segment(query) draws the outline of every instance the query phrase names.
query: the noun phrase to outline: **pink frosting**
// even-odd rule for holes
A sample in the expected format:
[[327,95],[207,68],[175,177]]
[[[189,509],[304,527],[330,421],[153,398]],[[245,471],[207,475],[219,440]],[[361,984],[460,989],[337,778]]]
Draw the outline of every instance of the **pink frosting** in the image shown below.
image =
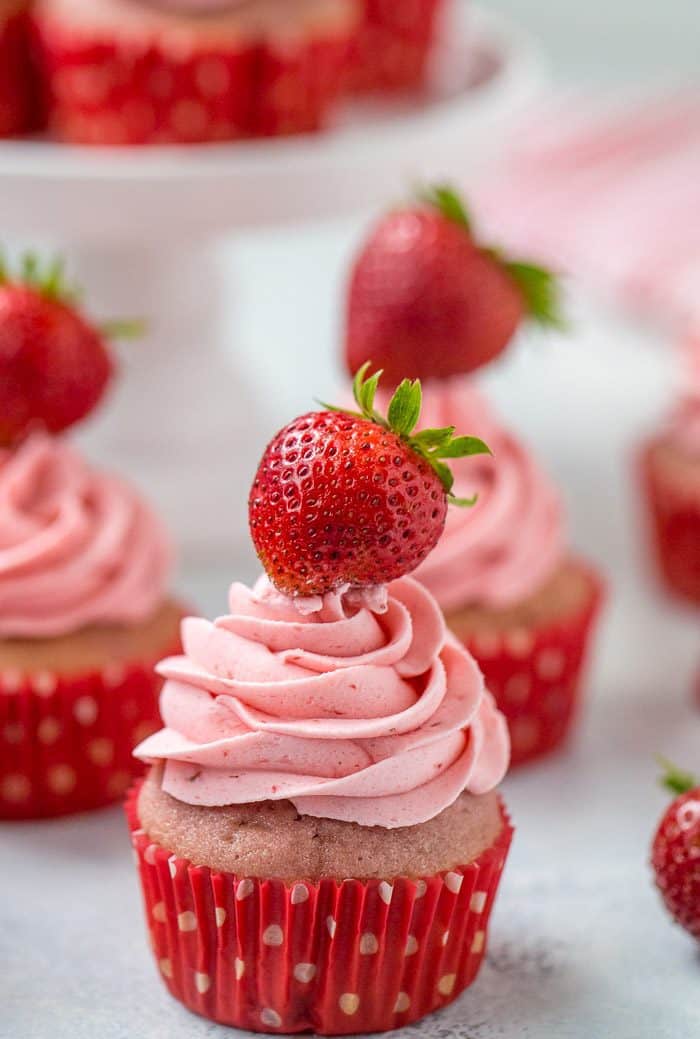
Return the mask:
[[501,608],[517,603],[543,585],[561,561],[565,547],[563,509],[555,488],[520,442],[498,424],[485,400],[467,379],[456,378],[425,386],[422,427],[456,426],[458,432],[482,437],[490,447],[494,457],[480,456],[450,462],[455,476],[454,493],[461,497],[479,496],[474,508],[449,507],[445,531],[439,543],[414,574],[426,585],[446,611],[472,604]]
[[147,619],[163,598],[171,563],[169,539],[160,522],[130,486],[111,476],[94,471],[65,441],[37,433],[13,451],[0,450],[0,637],[52,637],[70,633],[89,625],[108,622],[131,624]]
[[164,660],[158,671],[167,679],[160,700],[165,728],[141,744],[135,753],[142,759],[165,761],[163,789],[183,803],[214,806],[287,799],[303,814],[390,828],[418,824],[436,816],[466,789],[477,795],[493,789],[503,777],[509,761],[509,739],[504,719],[496,708],[474,659],[448,634],[436,600],[417,582],[407,577],[388,586],[388,596],[356,596],[343,592],[326,595],[315,612],[299,612],[291,600],[279,595],[263,577],[252,590],[235,583],[230,589],[230,614],[214,622],[190,618],[182,624],[185,655]]

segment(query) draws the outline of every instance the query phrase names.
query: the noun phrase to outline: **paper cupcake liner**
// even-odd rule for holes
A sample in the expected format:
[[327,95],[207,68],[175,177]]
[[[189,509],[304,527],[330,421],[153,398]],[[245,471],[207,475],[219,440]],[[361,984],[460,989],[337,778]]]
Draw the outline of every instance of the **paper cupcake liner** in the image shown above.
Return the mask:
[[46,670],[27,675],[12,671],[0,671],[0,820],[46,818],[100,807],[122,799],[134,779],[143,773],[145,767],[132,756],[133,747],[161,726],[157,699],[163,682],[152,669],[161,655],[152,662],[128,665],[110,664],[102,670],[67,679]]
[[36,16],[34,30],[37,52],[43,73],[50,132],[70,142],[97,145],[128,145],[214,142],[248,137],[313,131],[320,128],[329,106],[342,88],[352,32],[300,41],[294,45],[275,45],[274,41],[245,46],[222,43],[220,48],[172,54],[156,46],[145,49],[137,43],[132,48],[124,41],[108,46],[70,28]]
[[589,595],[582,608],[552,624],[537,628],[519,628],[500,633],[483,633],[462,641],[477,661],[484,675],[486,684],[506,718],[511,738],[511,766],[517,766],[552,752],[561,746],[569,734],[579,706],[579,697],[588,647],[604,597],[604,582],[592,571],[588,569]]
[[350,90],[356,92],[409,89],[420,86],[425,78],[428,59],[433,41],[436,21],[445,0],[364,0],[364,17],[360,32],[353,49],[349,79]]
[[35,128],[37,115],[34,105],[29,48],[29,26],[28,17],[24,9],[20,9],[4,19],[0,15],[0,137],[23,134]]
[[696,605],[700,605],[700,482],[693,486],[682,487],[655,460],[656,443],[652,443],[643,450],[640,461],[642,483],[645,492],[651,523],[651,541],[659,572],[668,590],[673,594]]
[[140,826],[137,808],[138,786],[127,799],[127,813],[142,886],[146,921],[157,966],[171,994],[191,1010],[217,1022],[259,1032],[341,1034],[381,1031],[406,1025],[450,1002],[475,979],[485,952],[488,921],[513,832],[502,806],[503,828],[493,845],[468,865],[431,877],[385,881],[332,880],[287,882],[253,879],[196,867],[153,842]]

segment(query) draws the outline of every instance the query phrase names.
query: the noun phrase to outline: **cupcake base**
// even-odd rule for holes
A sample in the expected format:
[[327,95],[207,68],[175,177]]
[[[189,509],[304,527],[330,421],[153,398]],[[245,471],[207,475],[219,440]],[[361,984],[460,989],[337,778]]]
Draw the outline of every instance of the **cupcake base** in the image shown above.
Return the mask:
[[35,128],[36,118],[32,85],[32,73],[29,50],[29,21],[24,1],[11,4],[7,13],[0,12],[0,137],[16,136],[26,133]]
[[485,952],[487,924],[513,832],[502,804],[496,838],[471,862],[429,876],[362,879],[271,879],[219,871],[193,864],[150,838],[139,817],[139,786],[128,797],[127,814],[141,880],[147,925],[158,969],[172,995],[195,1012],[220,1023],[260,1032],[293,1033],[308,1031],[331,1035],[383,1031],[409,1024],[451,1001],[475,979]]
[[700,459],[685,454],[663,437],[650,443],[643,451],[641,459],[642,483],[650,514],[652,546],[660,575],[668,591],[677,597],[695,605],[700,605]]
[[447,623],[457,637],[477,660],[489,688],[508,723],[512,748],[511,765],[516,766],[551,753],[560,747],[569,735],[577,712],[582,676],[589,645],[604,596],[604,586],[599,576],[588,565],[570,560],[561,566],[545,587],[528,600],[509,609],[468,608],[446,615]]
[[144,767],[132,756],[133,747],[161,725],[157,700],[162,682],[152,669],[160,658],[180,650],[179,624],[184,612],[176,603],[166,603],[149,622],[134,630],[113,627],[93,628],[66,638],[35,640],[3,640],[0,644],[0,819],[13,820],[45,818],[97,808],[120,800]]
[[428,62],[438,17],[444,0],[361,0],[363,11],[363,21],[352,52],[349,84],[351,91],[358,92],[409,90],[422,85],[426,77]]
[[39,60],[43,71],[51,133],[66,141],[96,145],[128,145],[213,142],[247,137],[309,132],[320,129],[329,106],[342,88],[349,48],[358,18],[350,0],[265,0],[228,13],[196,16],[175,13],[127,0],[38,0],[33,15]]

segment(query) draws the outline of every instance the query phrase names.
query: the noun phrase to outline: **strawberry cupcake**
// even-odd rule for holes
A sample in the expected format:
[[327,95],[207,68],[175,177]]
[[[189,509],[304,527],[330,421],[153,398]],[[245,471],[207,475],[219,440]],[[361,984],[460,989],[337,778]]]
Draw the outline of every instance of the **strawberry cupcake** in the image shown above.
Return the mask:
[[[140,873],[148,928],[159,971],[172,994],[195,1012],[222,1023],[261,1032],[344,1034],[384,1030],[408,1024],[451,1001],[475,978],[484,955],[488,921],[513,831],[496,789],[508,765],[508,732],[473,658],[448,632],[434,597],[406,573],[434,546],[445,520],[449,482],[424,438],[411,435],[421,403],[415,385],[399,390],[386,421],[372,408],[375,380],[359,381],[360,413],[320,412],[301,417],[274,437],[260,464],[250,497],[251,534],[267,573],[252,589],[233,584],[227,614],[212,622],[191,618],[183,623],[184,655],[162,662],[164,727],[135,751],[153,767],[127,804]],[[455,455],[484,450],[473,438],[449,438]]]
[[420,87],[425,82],[430,54],[440,13],[444,5],[443,0],[403,0],[399,4],[393,0],[360,0],[363,17],[359,33],[353,48],[350,81],[351,89],[357,92],[405,90]]
[[33,93],[32,73],[29,49],[29,26],[26,3],[22,0],[0,0],[0,137],[16,136],[35,128],[36,116]]
[[259,135],[276,135],[318,131],[344,80],[348,52],[359,18],[354,0],[38,0],[32,13],[46,88],[51,132],[69,142],[99,145],[127,145],[221,141]]
[[7,280],[0,284],[0,748],[0,819],[22,819],[51,816],[98,807],[120,798],[138,770],[131,749],[159,724],[157,700],[161,683],[152,668],[163,653],[178,649],[181,608],[166,595],[171,562],[170,542],[159,520],[127,483],[93,469],[64,439],[53,435],[88,413],[103,393],[112,367],[101,334],[65,298],[56,266],[42,276],[32,260],[25,267],[30,280]]
[[642,454],[642,475],[651,523],[652,544],[660,574],[668,590],[674,595],[694,605],[700,605],[700,339],[689,350],[691,363],[688,384],[666,426],[645,447]]

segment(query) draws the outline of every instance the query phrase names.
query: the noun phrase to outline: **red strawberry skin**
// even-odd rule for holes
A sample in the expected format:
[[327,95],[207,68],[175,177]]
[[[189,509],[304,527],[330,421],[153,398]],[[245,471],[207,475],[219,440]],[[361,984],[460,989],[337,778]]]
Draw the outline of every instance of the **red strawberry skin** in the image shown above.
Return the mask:
[[102,337],[71,305],[45,296],[32,287],[14,283],[0,285],[0,444],[6,445],[15,442],[36,426],[57,433],[86,416],[101,398],[112,374],[113,366]]
[[16,5],[16,9],[8,16],[3,17],[0,12],[0,137],[18,135],[33,129],[37,121],[32,86],[32,72],[29,49],[28,17],[23,7]]
[[385,382],[395,385],[404,377],[426,379],[471,372],[496,357],[506,347],[525,315],[524,301],[519,288],[503,267],[485,251],[478,248],[466,227],[445,217],[439,210],[427,206],[396,210],[380,221],[362,250],[352,270],[347,303],[346,364],[353,374],[367,358],[384,371]]
[[338,412],[327,411],[305,414],[280,431],[267,448],[256,475],[249,500],[250,529],[255,548],[274,585],[286,595],[318,596],[347,583],[364,586],[386,583],[412,571],[436,544],[445,525],[447,501],[443,486],[429,463],[409,448],[399,436],[366,419]]
[[677,922],[700,941],[700,786],[679,796],[672,803],[663,817],[654,839],[652,849],[652,865],[655,873],[657,886],[670,913]]

